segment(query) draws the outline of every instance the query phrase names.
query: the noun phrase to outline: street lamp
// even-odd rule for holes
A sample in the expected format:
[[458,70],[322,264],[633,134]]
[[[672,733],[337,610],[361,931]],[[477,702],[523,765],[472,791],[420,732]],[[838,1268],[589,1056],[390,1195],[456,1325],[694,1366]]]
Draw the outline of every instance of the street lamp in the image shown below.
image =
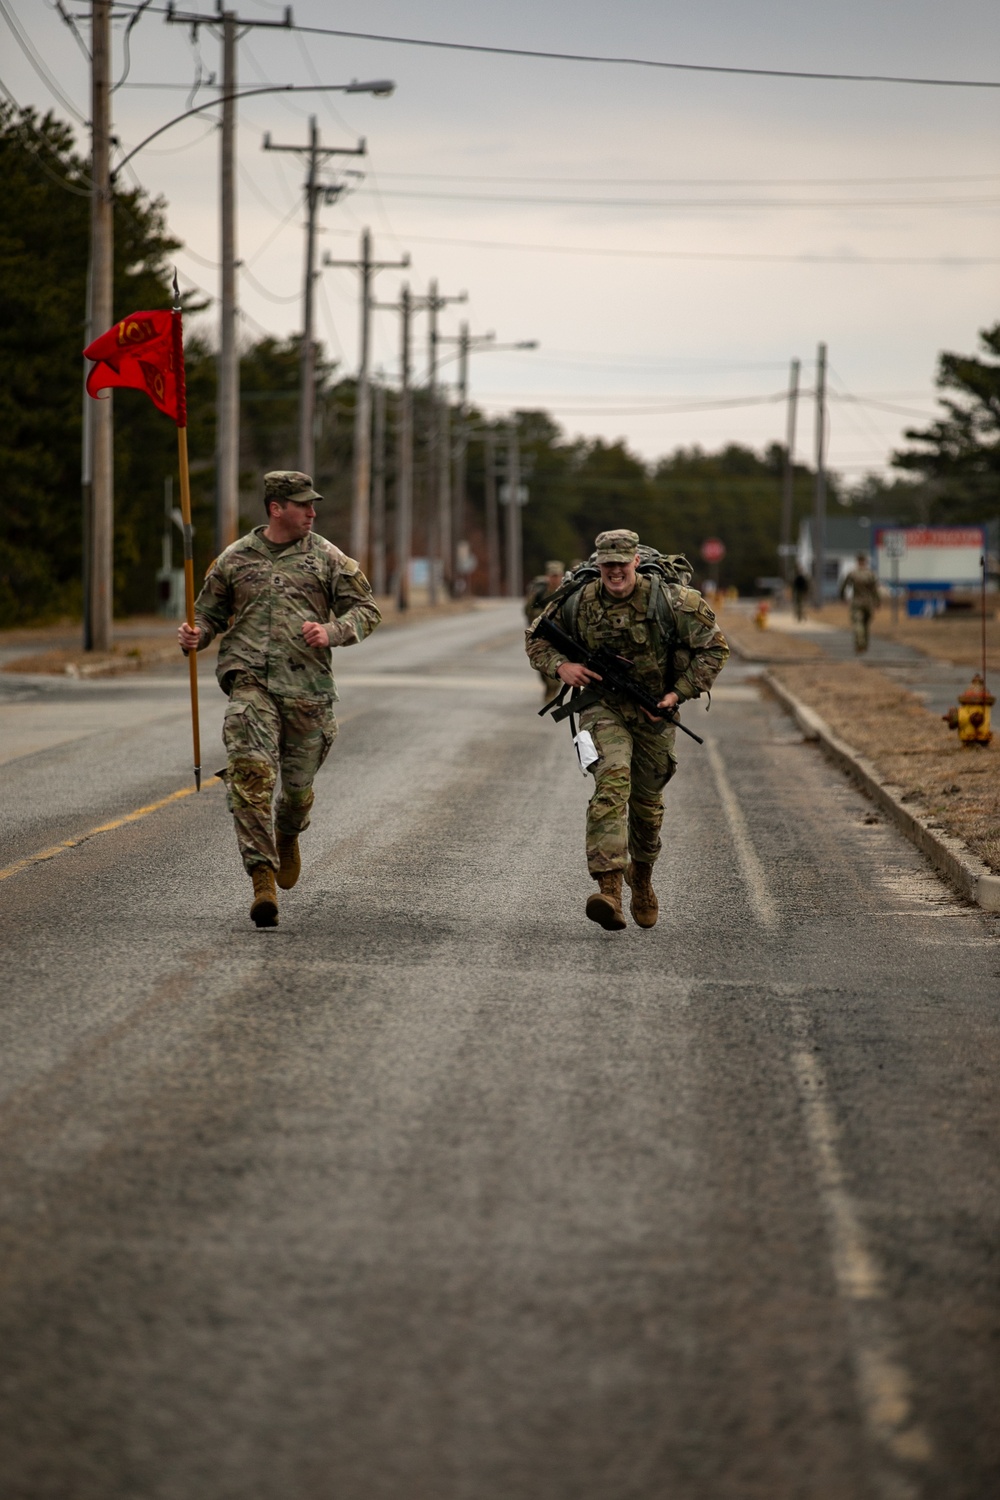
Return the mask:
[[392,80],[376,80],[362,83],[354,79],[350,84],[340,85],[319,84],[311,85],[274,85],[238,91],[222,95],[190,109],[175,117],[150,134],[124,157],[112,171],[111,175],[114,179],[127,164],[150,143],[178,123],[219,105],[252,97],[284,93],[313,92],[343,92],[353,94],[368,93],[380,98],[392,96],[396,86]]

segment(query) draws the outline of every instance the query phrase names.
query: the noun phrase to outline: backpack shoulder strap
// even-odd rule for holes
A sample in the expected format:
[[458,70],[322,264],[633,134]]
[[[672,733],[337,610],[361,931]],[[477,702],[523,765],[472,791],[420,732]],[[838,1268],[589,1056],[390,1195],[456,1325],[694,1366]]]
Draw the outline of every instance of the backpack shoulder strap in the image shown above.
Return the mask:
[[580,608],[585,585],[588,580],[584,580],[568,594],[562,605],[562,616],[567,633],[576,639]]
[[568,633],[575,635],[582,593],[585,586],[599,575],[596,569],[585,565],[566,580],[552,595],[546,608],[553,614],[558,612]]

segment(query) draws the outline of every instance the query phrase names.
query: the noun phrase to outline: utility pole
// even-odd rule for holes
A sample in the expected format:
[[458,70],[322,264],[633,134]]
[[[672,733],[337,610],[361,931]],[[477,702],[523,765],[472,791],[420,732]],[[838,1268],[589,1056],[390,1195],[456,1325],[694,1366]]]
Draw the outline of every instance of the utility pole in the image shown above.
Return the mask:
[[[436,283],[432,283],[432,295],[425,297],[413,297],[407,284],[402,287],[399,304],[371,303],[372,308],[398,312],[401,316],[401,392],[398,437],[398,468],[396,481],[397,603],[400,609],[409,608],[409,566],[412,550],[413,514],[413,425],[411,371],[411,329],[413,313],[453,299],[441,298],[436,291]],[[433,571],[433,556],[430,560]]]
[[309,122],[310,139],[307,146],[273,144],[269,132],[264,136],[263,149],[267,151],[293,152],[307,157],[307,174],[305,192],[307,214],[305,266],[303,301],[303,330],[300,354],[300,384],[298,460],[300,470],[312,476],[314,468],[315,440],[315,361],[314,322],[315,252],[316,222],[320,196],[328,203],[335,201],[343,190],[343,184],[326,185],[320,182],[319,174],[328,159],[335,155],[365,156],[367,148],[363,138],[355,148],[322,147],[316,120],[313,115]]
[[396,594],[397,608],[402,611],[409,607],[409,578],[412,537],[413,432],[412,425],[412,398],[410,382],[411,296],[409,286],[405,283],[401,289],[399,307],[401,319],[401,395],[399,419],[396,506]]
[[507,503],[506,528],[506,559],[507,597],[519,598],[523,592],[523,572],[521,530],[520,479],[520,449],[516,413],[511,419],[508,429],[506,475]]
[[[91,225],[90,334],[97,337],[113,325],[113,221],[110,167],[111,126],[110,93],[111,44],[111,0],[92,0],[91,126],[92,130],[91,193]],[[113,407],[111,393],[90,401],[86,417],[90,423],[90,522],[87,552],[89,599],[84,645],[87,650],[108,651],[112,643],[113,589]]]
[[467,427],[468,369],[470,338],[468,322],[461,322],[458,338],[458,433],[455,448],[455,466],[453,496],[453,516],[452,531],[456,548],[459,542],[466,538],[467,520],[467,459],[468,437]]
[[783,476],[780,545],[783,572],[786,582],[792,577],[791,535],[793,515],[794,475],[794,457],[800,366],[799,359],[793,359],[791,365],[787,412],[786,447]]
[[432,280],[425,303],[429,314],[428,358],[429,413],[432,433],[430,463],[431,479],[431,515],[436,514],[436,529],[446,588],[451,592],[455,575],[450,483],[450,413],[446,398],[438,399],[438,313],[450,303],[463,303],[467,301],[467,292],[450,297],[439,294],[437,280]]
[[359,364],[355,401],[354,438],[354,466],[350,542],[351,554],[360,564],[364,572],[369,573],[369,523],[372,462],[370,360],[371,288],[373,276],[382,269],[408,269],[411,259],[407,252],[400,261],[374,261],[372,257],[372,239],[370,230],[366,228],[362,231],[360,256],[357,261],[336,260],[327,255],[323,262],[324,267],[346,267],[360,271],[360,309]]
[[236,103],[232,96],[236,90],[236,18],[233,12],[226,10],[223,14],[223,108],[221,138],[220,183],[221,260],[220,347],[218,366],[217,427],[216,552],[220,552],[237,539],[239,528],[238,484],[239,480],[239,368],[236,341],[236,221],[234,160]]
[[411,375],[411,327],[412,315],[418,300],[412,297],[408,284],[403,283],[399,303],[372,303],[373,308],[400,313],[400,392],[397,426],[397,456],[395,498],[395,557],[394,590],[398,610],[409,608],[409,574],[412,549],[413,513],[413,429]]
[[819,343],[817,351],[815,407],[815,468],[813,560],[815,606],[822,609],[825,568],[826,538],[826,480],[825,463],[826,429],[825,411],[826,401],[826,369],[827,351],[825,343]]
[[500,557],[496,480],[496,451],[495,438],[492,429],[487,429],[484,435],[484,490],[488,579],[488,597],[498,597],[501,592]]
[[372,484],[372,525],[371,529],[372,585],[375,595],[382,596],[386,591],[386,507],[385,503],[386,435],[386,387],[380,380],[375,386],[374,405],[374,454]]
[[236,137],[237,42],[253,28],[288,29],[293,24],[290,7],[281,21],[241,20],[233,10],[223,10],[220,2],[216,15],[179,12],[169,3],[166,16],[167,23],[189,25],[196,37],[199,26],[208,26],[216,35],[221,21],[222,63],[220,158],[220,245],[219,350],[217,374],[216,489],[215,546],[219,552],[235,540],[239,533],[240,390],[237,333],[238,299],[237,276],[235,155]]
[[[442,338],[440,342],[452,342],[458,345],[459,376],[458,380],[459,400],[459,428],[455,457],[455,514],[453,532],[456,544],[465,538],[468,511],[467,490],[468,403],[469,383],[469,357],[471,352],[488,349],[498,352],[533,350],[539,347],[537,340],[525,340],[507,344],[496,344],[494,331],[479,335],[470,335],[468,323],[462,323],[457,338]],[[497,551],[495,575],[490,574],[490,593],[499,592],[499,555]]]

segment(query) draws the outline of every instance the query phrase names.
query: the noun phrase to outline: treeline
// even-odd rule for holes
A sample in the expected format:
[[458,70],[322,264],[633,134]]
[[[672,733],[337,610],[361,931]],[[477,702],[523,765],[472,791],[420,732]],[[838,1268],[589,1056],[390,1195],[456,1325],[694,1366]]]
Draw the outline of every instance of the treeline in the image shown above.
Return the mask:
[[[58,119],[0,104],[0,160],[6,203],[0,226],[0,462],[4,471],[0,541],[0,626],[80,613],[83,537],[81,497],[82,363],[89,229],[88,165],[74,150],[72,130]],[[774,444],[763,455],[733,444],[713,454],[685,447],[649,466],[622,443],[568,438],[545,412],[516,413],[523,475],[531,494],[523,515],[526,576],[554,555],[568,561],[588,554],[596,532],[610,525],[631,525],[648,543],[697,558],[701,541],[717,535],[727,546],[721,581],[749,590],[758,576],[776,574],[783,450]],[[984,358],[943,355],[939,382],[947,391],[944,417],[925,432],[908,434],[916,446],[896,458],[909,477],[889,487],[873,479],[848,496],[832,477],[829,503],[858,502],[871,513],[906,520],[980,520],[996,515],[1000,456],[1000,325],[982,335]],[[174,429],[138,392],[119,391],[115,399],[115,609],[118,614],[153,610],[163,528],[164,484],[177,468]],[[263,518],[259,478],[266,469],[296,467],[299,339],[264,338],[247,343],[241,361],[241,511],[247,526]],[[171,253],[179,247],[168,231],[166,205],[136,189],[115,196],[114,299],[119,313],[170,305]],[[213,556],[216,361],[210,341],[188,317],[187,362],[196,564],[205,569]],[[321,361],[318,371],[316,481],[329,500],[321,522],[324,533],[346,544],[350,509],[354,384]],[[486,590],[484,415],[473,411],[468,459],[467,536],[479,562],[471,584],[478,593]],[[433,462],[425,393],[415,399],[415,555],[425,549]],[[795,517],[811,509],[813,475],[802,465],[795,473]],[[395,465],[391,439],[386,457],[390,525]],[[503,453],[507,427],[492,423],[497,452]],[[389,432],[393,426],[396,396],[387,392]],[[200,304],[189,297],[185,310],[195,316]]]

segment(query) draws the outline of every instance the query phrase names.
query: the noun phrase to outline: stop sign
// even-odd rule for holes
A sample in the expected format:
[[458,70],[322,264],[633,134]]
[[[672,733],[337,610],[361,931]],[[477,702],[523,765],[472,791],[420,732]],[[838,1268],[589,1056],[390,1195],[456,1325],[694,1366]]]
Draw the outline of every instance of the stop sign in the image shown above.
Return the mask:
[[709,538],[702,543],[700,550],[701,556],[704,561],[711,564],[718,563],[724,558],[726,551],[724,543],[719,538]]

